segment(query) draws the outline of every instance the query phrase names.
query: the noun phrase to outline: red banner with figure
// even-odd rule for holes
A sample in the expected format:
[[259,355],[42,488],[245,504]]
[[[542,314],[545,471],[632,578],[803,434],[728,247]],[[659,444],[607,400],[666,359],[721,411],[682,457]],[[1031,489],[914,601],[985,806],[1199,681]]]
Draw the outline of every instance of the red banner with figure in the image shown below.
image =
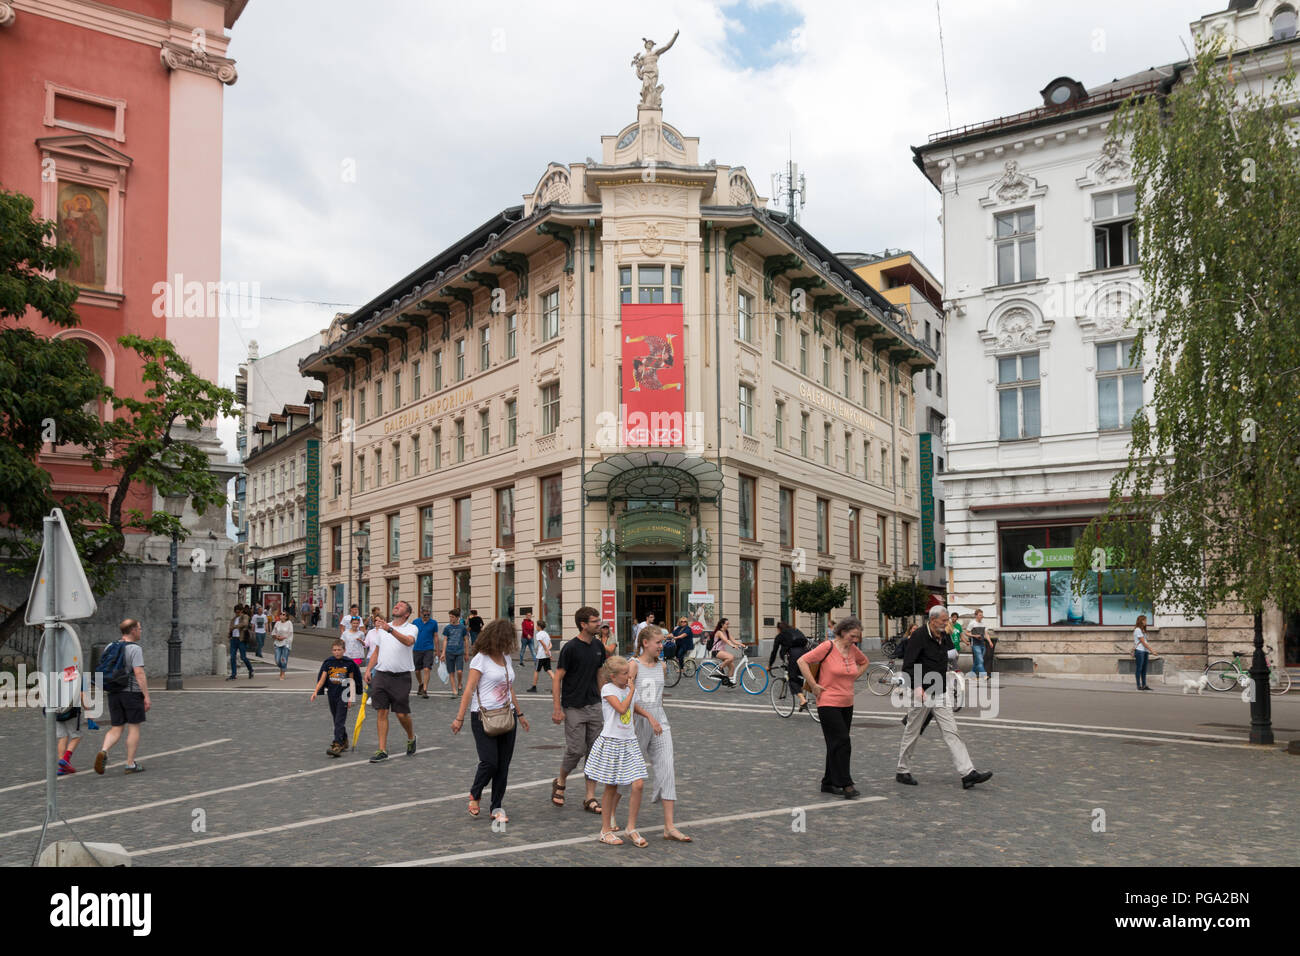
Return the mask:
[[685,442],[683,308],[681,304],[625,305],[621,307],[622,331],[622,413],[625,444],[640,446],[682,446]]

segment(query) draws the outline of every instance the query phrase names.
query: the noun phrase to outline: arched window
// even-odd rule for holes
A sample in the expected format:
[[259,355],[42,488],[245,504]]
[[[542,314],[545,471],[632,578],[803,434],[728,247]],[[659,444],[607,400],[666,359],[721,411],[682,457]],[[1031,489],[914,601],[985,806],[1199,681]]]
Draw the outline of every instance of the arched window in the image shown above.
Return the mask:
[[[85,350],[87,364],[97,373],[107,387],[113,388],[115,377],[115,359],[106,342],[94,333],[84,329],[76,329],[55,336],[77,341]],[[85,411],[103,421],[110,410],[101,401],[86,404]]]
[[1272,38],[1275,41],[1293,38],[1297,32],[1297,11],[1289,5],[1281,5],[1274,13],[1271,20]]

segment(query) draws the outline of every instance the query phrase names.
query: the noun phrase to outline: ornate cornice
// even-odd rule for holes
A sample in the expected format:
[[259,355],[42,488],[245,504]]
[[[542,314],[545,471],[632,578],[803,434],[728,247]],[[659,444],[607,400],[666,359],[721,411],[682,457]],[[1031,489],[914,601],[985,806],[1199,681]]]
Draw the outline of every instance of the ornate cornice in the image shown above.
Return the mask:
[[227,85],[233,85],[237,79],[234,59],[213,55],[200,50],[193,50],[172,42],[163,42],[160,51],[160,58],[163,65],[171,70],[181,69],[216,79]]
[[0,27],[12,25],[16,19],[16,14],[14,9],[10,3],[6,2],[0,2]]

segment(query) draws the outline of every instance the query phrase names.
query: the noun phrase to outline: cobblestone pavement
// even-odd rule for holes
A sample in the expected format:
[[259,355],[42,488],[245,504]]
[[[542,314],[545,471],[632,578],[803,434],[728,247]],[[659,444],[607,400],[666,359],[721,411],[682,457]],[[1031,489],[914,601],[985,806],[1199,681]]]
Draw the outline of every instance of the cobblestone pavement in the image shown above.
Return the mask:
[[[853,774],[864,799],[847,802],[818,792],[824,753],[819,727],[803,714],[780,720],[761,698],[726,689],[707,696],[685,680],[666,697],[677,753],[678,825],[696,839],[690,846],[663,841],[660,807],[646,805],[639,822],[649,848],[596,844],[599,819],[580,810],[583,778],[570,776],[567,806],[554,809],[547,798],[562,752],[562,729],[551,722],[549,694],[520,695],[533,730],[519,735],[505,807],[511,818],[503,833],[466,815],[466,792],[476,764],[471,733],[449,733],[456,706],[446,693],[412,701],[420,752],[402,756],[404,734],[392,723],[389,762],[371,766],[365,759],[376,745],[373,717],[367,719],[359,752],[328,759],[330,720],[324,699],[307,703],[315,664],[295,658],[289,681],[279,682],[268,665],[259,665],[256,680],[187,679],[186,692],[155,692],[139,756],[148,773],[125,777],[120,743],[103,778],[90,769],[103,732],[87,732],[74,761],[80,772],[58,782],[60,810],[81,839],[124,844],[139,865],[507,864],[745,864],[1212,865],[1300,863],[1296,756],[1284,752],[1286,740],[1300,736],[1300,695],[1273,700],[1279,747],[1253,748],[1243,744],[1250,714],[1234,693],[1187,698],[1168,688],[1145,696],[1118,685],[1087,689],[1027,678],[1003,685],[997,720],[959,714],[962,733],[979,768],[995,771],[991,782],[964,792],[934,724],[921,739],[912,770],[921,786],[903,788],[892,780],[902,727],[888,700],[860,690],[853,730]],[[43,806],[39,711],[3,707],[0,717],[0,865],[26,865],[37,841]]]

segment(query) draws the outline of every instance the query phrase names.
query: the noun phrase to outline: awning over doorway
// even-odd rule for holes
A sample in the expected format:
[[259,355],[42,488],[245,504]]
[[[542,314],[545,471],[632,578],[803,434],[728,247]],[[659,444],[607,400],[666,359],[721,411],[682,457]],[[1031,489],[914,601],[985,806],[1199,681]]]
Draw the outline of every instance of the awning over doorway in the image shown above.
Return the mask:
[[583,480],[583,488],[588,501],[609,501],[633,499],[660,500],[673,499],[719,501],[724,483],[723,475],[717,464],[701,457],[682,452],[653,450],[617,454],[601,460],[588,471]]

